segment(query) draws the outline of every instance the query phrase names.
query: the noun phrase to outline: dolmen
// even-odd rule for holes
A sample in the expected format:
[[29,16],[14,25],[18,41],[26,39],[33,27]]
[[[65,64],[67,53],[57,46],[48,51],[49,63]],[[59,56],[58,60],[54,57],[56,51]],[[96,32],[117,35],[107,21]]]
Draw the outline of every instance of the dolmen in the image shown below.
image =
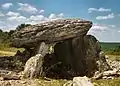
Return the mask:
[[31,55],[30,57],[26,63],[24,70],[24,73],[25,77],[32,78],[39,77],[37,76],[50,77],[55,77],[68,78],[78,76],[86,76],[91,77],[94,75],[95,71],[102,71],[107,70],[110,68],[105,59],[105,55],[101,55],[102,50],[99,42],[95,37],[91,35],[87,35],[88,32],[92,26],[92,22],[87,20],[79,19],[57,19],[59,20],[54,20],[34,25],[30,25],[19,30],[16,30],[14,34],[13,32],[12,39],[12,44],[14,47],[21,48],[25,48],[25,50],[29,51]]

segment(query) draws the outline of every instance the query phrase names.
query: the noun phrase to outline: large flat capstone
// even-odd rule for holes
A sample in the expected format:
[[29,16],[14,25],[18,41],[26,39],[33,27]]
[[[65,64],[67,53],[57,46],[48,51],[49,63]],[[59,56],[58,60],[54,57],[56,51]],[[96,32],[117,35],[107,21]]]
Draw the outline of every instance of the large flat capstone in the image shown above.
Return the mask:
[[18,47],[33,47],[37,45],[35,44],[42,42],[42,41],[50,43],[57,42],[65,40],[72,38],[79,37],[77,36],[82,36],[86,35],[86,34],[91,27],[92,26],[92,22],[90,21],[79,19],[57,19],[59,20],[55,20],[47,22],[34,25],[31,25],[21,29],[18,31],[16,31],[13,35],[13,40],[12,38],[13,44],[13,46],[20,48]]

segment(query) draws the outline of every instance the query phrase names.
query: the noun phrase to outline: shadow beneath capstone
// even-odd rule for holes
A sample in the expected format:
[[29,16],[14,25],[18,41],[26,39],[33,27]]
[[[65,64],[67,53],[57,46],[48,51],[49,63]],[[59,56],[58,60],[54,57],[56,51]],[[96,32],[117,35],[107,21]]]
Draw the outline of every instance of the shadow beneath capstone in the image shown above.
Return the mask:
[[[44,76],[48,78],[55,79],[65,79],[72,80],[74,76],[75,77],[79,76],[83,77],[81,76],[86,76],[87,75],[87,71],[84,71],[84,73],[82,72],[78,72],[73,69],[70,64],[66,64],[64,61],[63,63],[61,59],[60,61],[56,56],[54,52],[53,54],[47,54],[44,59],[43,67],[44,71],[43,69],[45,75]],[[92,74],[91,76],[87,76],[89,77],[93,76]]]

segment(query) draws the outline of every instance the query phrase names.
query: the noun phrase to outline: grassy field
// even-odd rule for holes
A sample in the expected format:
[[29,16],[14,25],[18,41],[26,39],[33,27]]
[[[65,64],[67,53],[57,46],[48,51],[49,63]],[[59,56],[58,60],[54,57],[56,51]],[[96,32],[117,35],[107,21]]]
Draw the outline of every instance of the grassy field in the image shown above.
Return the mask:
[[94,82],[94,86],[120,86],[120,78],[115,78],[117,79],[109,80],[111,79],[107,80],[102,80],[104,79],[96,80]]
[[[54,80],[47,81],[40,79],[37,81],[38,85],[39,86],[62,86],[66,83],[70,81],[69,80],[61,79],[57,80],[53,79]],[[102,80],[104,79],[97,80],[93,80],[93,82],[94,86],[120,86],[120,78],[117,78],[113,80],[108,79],[110,80]]]
[[[50,81],[42,80],[44,79],[39,79],[37,82],[38,85],[36,86],[62,86],[66,83],[70,82],[70,80],[60,79],[59,80],[53,79],[54,80],[51,79]],[[94,85],[95,86],[120,86],[120,78],[115,78],[117,79],[109,80],[111,79],[107,80],[103,79],[98,80],[94,80],[92,81]],[[67,86],[69,86],[68,84]]]
[[101,42],[100,45],[101,43],[101,48],[105,53],[105,54],[109,55],[107,54],[116,55],[120,55],[120,43],[107,43]]
[[3,56],[11,56],[15,55],[15,54],[18,50],[23,51],[25,50],[23,48],[19,48],[11,47],[7,44],[4,44],[0,43],[0,55]]
[[120,46],[120,43],[113,43],[109,42],[111,43],[107,42],[109,43],[101,42],[100,41],[101,47],[104,51],[105,50],[116,48],[118,46]]

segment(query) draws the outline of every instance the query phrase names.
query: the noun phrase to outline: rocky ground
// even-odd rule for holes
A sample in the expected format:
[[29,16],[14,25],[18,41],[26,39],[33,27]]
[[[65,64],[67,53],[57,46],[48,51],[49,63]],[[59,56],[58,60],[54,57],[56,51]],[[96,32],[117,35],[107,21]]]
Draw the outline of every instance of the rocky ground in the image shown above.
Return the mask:
[[36,84],[36,80],[34,80],[22,79],[22,74],[23,76],[22,72],[19,72],[11,71],[12,69],[11,70],[0,68],[0,86],[38,86]]
[[0,71],[0,86],[36,86],[35,83],[35,81],[34,80],[30,80],[22,79],[21,76],[22,78],[22,73],[21,72],[19,73],[5,69],[1,68]]
[[9,80],[5,81],[0,81],[0,86],[37,86],[37,85],[35,80]]
[[25,79],[21,77],[23,76],[22,72],[18,72],[20,73],[16,72],[7,70],[0,69],[0,86],[63,86],[64,83],[68,81],[66,80],[62,80],[48,79],[40,79],[42,78],[38,79]]
[[[0,86],[47,86],[45,85],[50,86],[61,86],[66,82],[68,81],[66,80],[60,80],[62,81],[58,80],[46,79],[47,80],[39,79],[25,79],[21,76],[23,76],[23,72],[18,71],[14,70],[13,71],[11,67],[11,71],[10,68],[2,68],[1,66],[0,71]],[[106,56],[107,61],[112,68],[115,69],[119,69],[120,67],[120,61],[118,59],[116,60],[117,59],[113,60],[109,59],[110,57],[111,56]],[[116,77],[114,76],[106,78],[107,79],[113,79]],[[5,64],[4,67],[6,66]],[[105,79],[105,77],[103,78]]]
[[56,80],[50,79],[46,80],[42,79],[27,79],[23,78],[23,72],[20,71],[23,71],[24,66],[25,62],[25,58],[23,62],[23,57],[21,60],[21,57],[9,56],[0,56],[0,86],[47,86],[45,85],[50,86],[61,86],[67,81],[65,80]]
[[[31,80],[23,79],[22,78],[23,75],[21,71],[23,70],[23,68],[24,64],[22,60],[21,61],[19,57],[14,58],[16,57],[12,56],[0,56],[0,86],[36,86],[35,80]],[[3,52],[7,53],[8,55],[8,52],[2,51]]]

